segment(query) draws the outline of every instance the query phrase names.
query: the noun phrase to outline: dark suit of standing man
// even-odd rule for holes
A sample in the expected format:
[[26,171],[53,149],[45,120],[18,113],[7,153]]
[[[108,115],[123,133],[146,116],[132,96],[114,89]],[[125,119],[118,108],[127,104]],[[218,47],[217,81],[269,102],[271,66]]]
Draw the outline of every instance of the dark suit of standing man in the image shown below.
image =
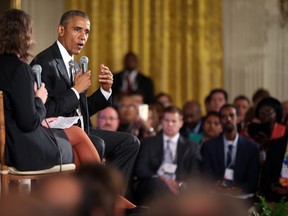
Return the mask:
[[[225,179],[229,182],[231,182],[231,186],[240,188],[245,193],[252,193],[256,192],[259,169],[259,153],[257,144],[239,135],[237,131],[237,119],[236,106],[229,104],[225,104],[220,110],[220,119],[223,130],[223,134],[204,143],[201,149],[203,162],[203,171],[210,176],[216,181],[221,181]],[[231,153],[231,159],[229,164],[227,157],[228,151]],[[227,146],[232,145],[230,149]]]
[[[197,144],[186,140],[180,135],[179,131],[183,124],[183,118],[180,110],[175,107],[169,107],[164,110],[164,115],[162,120],[163,134],[144,139],[143,143],[141,145],[138,157],[135,166],[135,176],[137,177],[137,181],[135,185],[135,202],[141,204],[142,204],[164,193],[178,193],[179,189],[179,183],[185,179],[198,173],[199,163],[201,159],[199,149]],[[165,174],[166,171],[164,167],[166,163],[165,160],[165,153],[167,146],[167,141],[171,142],[174,147],[171,146],[173,162],[168,166],[176,168],[175,172],[172,171],[173,174]],[[168,169],[167,172],[171,172]]]
[[144,96],[143,97],[144,103],[150,103],[154,102],[154,85],[152,80],[137,70],[138,64],[138,59],[137,57],[134,53],[130,52],[125,55],[124,60],[124,68],[122,71],[115,73],[113,87],[112,85],[113,94],[117,97],[122,94],[129,94],[135,92],[139,93]]
[[81,70],[73,75],[69,74],[71,65],[68,63],[72,60],[75,65],[74,55],[80,54],[80,52],[87,42],[90,30],[90,23],[89,18],[84,12],[74,10],[64,13],[57,28],[58,40],[51,46],[37,55],[31,64],[40,64],[42,67],[42,79],[48,91],[48,98],[46,103],[47,117],[54,116],[73,116],[82,115],[84,127],[89,136],[101,155],[101,146],[105,141],[105,151],[104,155],[107,161],[110,162],[121,170],[124,175],[126,185],[129,180],[139,148],[139,140],[134,136],[124,133],[112,132],[90,128],[90,116],[94,114],[98,111],[104,108],[111,103],[111,88],[113,81],[113,76],[108,67],[101,65],[100,68],[99,80],[101,87],[89,97],[86,96],[85,92],[91,84],[91,71],[89,70],[83,74]]

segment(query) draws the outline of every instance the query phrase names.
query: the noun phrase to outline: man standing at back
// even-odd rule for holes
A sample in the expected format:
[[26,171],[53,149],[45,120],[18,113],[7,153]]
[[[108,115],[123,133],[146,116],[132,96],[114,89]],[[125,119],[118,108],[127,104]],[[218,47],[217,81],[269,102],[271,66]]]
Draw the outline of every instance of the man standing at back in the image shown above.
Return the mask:
[[151,78],[147,76],[146,76],[139,71],[138,70],[138,59],[136,55],[132,52],[129,52],[125,55],[124,60],[124,67],[122,71],[115,73],[114,79],[113,92],[114,96],[118,98],[120,95],[125,94],[129,94],[135,92],[137,92],[143,95],[144,103],[148,104],[153,102],[154,98],[154,84]]
[[[113,81],[113,76],[109,68],[102,64],[100,67],[99,80],[101,87],[90,96],[86,96],[85,92],[91,84],[91,72],[89,69],[87,72],[80,70],[76,72],[79,67],[78,63],[74,60],[74,55],[78,55],[87,42],[90,30],[90,23],[88,15],[81,11],[75,10],[71,10],[63,14],[61,18],[60,23],[57,28],[58,38],[54,44],[36,56],[30,65],[38,64],[42,66],[42,79],[48,91],[48,98],[45,105],[47,110],[47,117],[56,116],[83,116],[83,121],[79,122],[79,126],[83,127],[98,150],[100,155],[104,156],[107,162],[110,162],[121,170],[124,176],[126,183],[129,181],[130,176],[139,147],[139,140],[134,136],[124,133],[120,133],[101,130],[90,128],[90,116],[109,105],[112,100],[111,96],[112,92],[111,88]],[[105,154],[103,146],[105,142]]]

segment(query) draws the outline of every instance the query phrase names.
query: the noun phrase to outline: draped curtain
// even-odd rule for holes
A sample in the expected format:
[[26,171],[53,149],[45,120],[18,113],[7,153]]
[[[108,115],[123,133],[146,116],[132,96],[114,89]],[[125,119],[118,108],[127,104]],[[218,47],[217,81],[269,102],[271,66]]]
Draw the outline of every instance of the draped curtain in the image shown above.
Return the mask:
[[103,63],[108,66],[112,72],[120,71],[123,65],[123,56],[129,51],[135,52],[139,58],[139,69],[146,75],[151,77],[154,82],[156,94],[160,92],[166,92],[172,96],[174,104],[181,107],[186,100],[197,99],[202,105],[204,99],[212,88],[219,87],[223,87],[223,64],[222,45],[221,0],[110,0],[67,0],[65,3],[65,10],[76,9],[85,11],[90,16],[91,26],[91,33],[86,46],[81,55],[87,55],[90,59],[89,66],[93,74],[92,81],[92,85],[88,92],[90,93],[100,86],[97,79],[100,64]]

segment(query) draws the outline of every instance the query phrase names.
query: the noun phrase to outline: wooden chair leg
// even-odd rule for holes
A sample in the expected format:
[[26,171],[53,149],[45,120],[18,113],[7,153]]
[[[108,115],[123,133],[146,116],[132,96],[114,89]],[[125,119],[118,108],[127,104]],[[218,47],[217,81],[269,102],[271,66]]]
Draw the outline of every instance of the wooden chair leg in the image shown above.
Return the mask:
[[5,196],[8,195],[9,191],[9,179],[7,175],[3,174],[1,176],[1,196]]

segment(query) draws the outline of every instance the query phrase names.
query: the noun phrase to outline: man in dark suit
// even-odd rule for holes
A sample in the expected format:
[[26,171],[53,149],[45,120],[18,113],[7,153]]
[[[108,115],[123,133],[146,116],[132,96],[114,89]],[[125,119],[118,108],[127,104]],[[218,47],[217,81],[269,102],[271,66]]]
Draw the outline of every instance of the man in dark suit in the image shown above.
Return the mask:
[[[90,96],[86,96],[85,92],[91,84],[91,71],[89,70],[83,74],[81,70],[74,74],[75,66],[79,67],[76,61],[74,61],[74,55],[80,54],[80,52],[87,42],[90,30],[90,24],[89,17],[82,11],[73,10],[64,13],[57,28],[58,40],[51,46],[37,55],[31,64],[39,64],[43,67],[42,74],[42,79],[48,91],[48,98],[46,103],[47,117],[54,116],[82,116],[84,120],[79,123],[85,130],[101,155],[105,157],[107,162],[110,162],[121,170],[124,176],[127,185],[139,148],[139,140],[134,136],[125,133],[113,132],[95,129],[91,128],[90,116],[94,114],[98,111],[104,108],[111,103],[111,88],[113,81],[113,76],[108,67],[101,65],[100,68],[99,80],[101,87]],[[105,149],[102,147],[105,141]]]
[[137,160],[135,166],[135,176],[137,180],[135,183],[135,202],[141,204],[146,202],[158,195],[165,193],[173,193],[177,194],[179,192],[181,181],[185,180],[186,178],[197,174],[200,160],[201,160],[198,145],[190,141],[185,140],[180,134],[179,131],[183,123],[183,117],[181,111],[176,107],[172,106],[165,109],[162,121],[163,130],[163,134],[144,139],[143,143],[141,145]]
[[259,168],[259,153],[257,144],[239,135],[237,131],[237,116],[236,107],[231,104],[224,104],[220,110],[220,119],[223,130],[223,134],[219,135],[219,136],[204,143],[201,150],[203,162],[203,168],[204,172],[215,180],[219,182],[219,186],[223,186],[230,190],[234,189],[240,192],[240,190],[244,193],[255,193],[256,191]]
[[152,103],[154,99],[154,85],[152,80],[137,70],[138,62],[137,56],[132,52],[129,52],[125,55],[124,60],[124,69],[114,75],[114,82],[112,87],[113,93],[116,97],[117,97],[122,94],[129,94],[133,92],[137,92],[143,95],[144,101],[144,103]]

